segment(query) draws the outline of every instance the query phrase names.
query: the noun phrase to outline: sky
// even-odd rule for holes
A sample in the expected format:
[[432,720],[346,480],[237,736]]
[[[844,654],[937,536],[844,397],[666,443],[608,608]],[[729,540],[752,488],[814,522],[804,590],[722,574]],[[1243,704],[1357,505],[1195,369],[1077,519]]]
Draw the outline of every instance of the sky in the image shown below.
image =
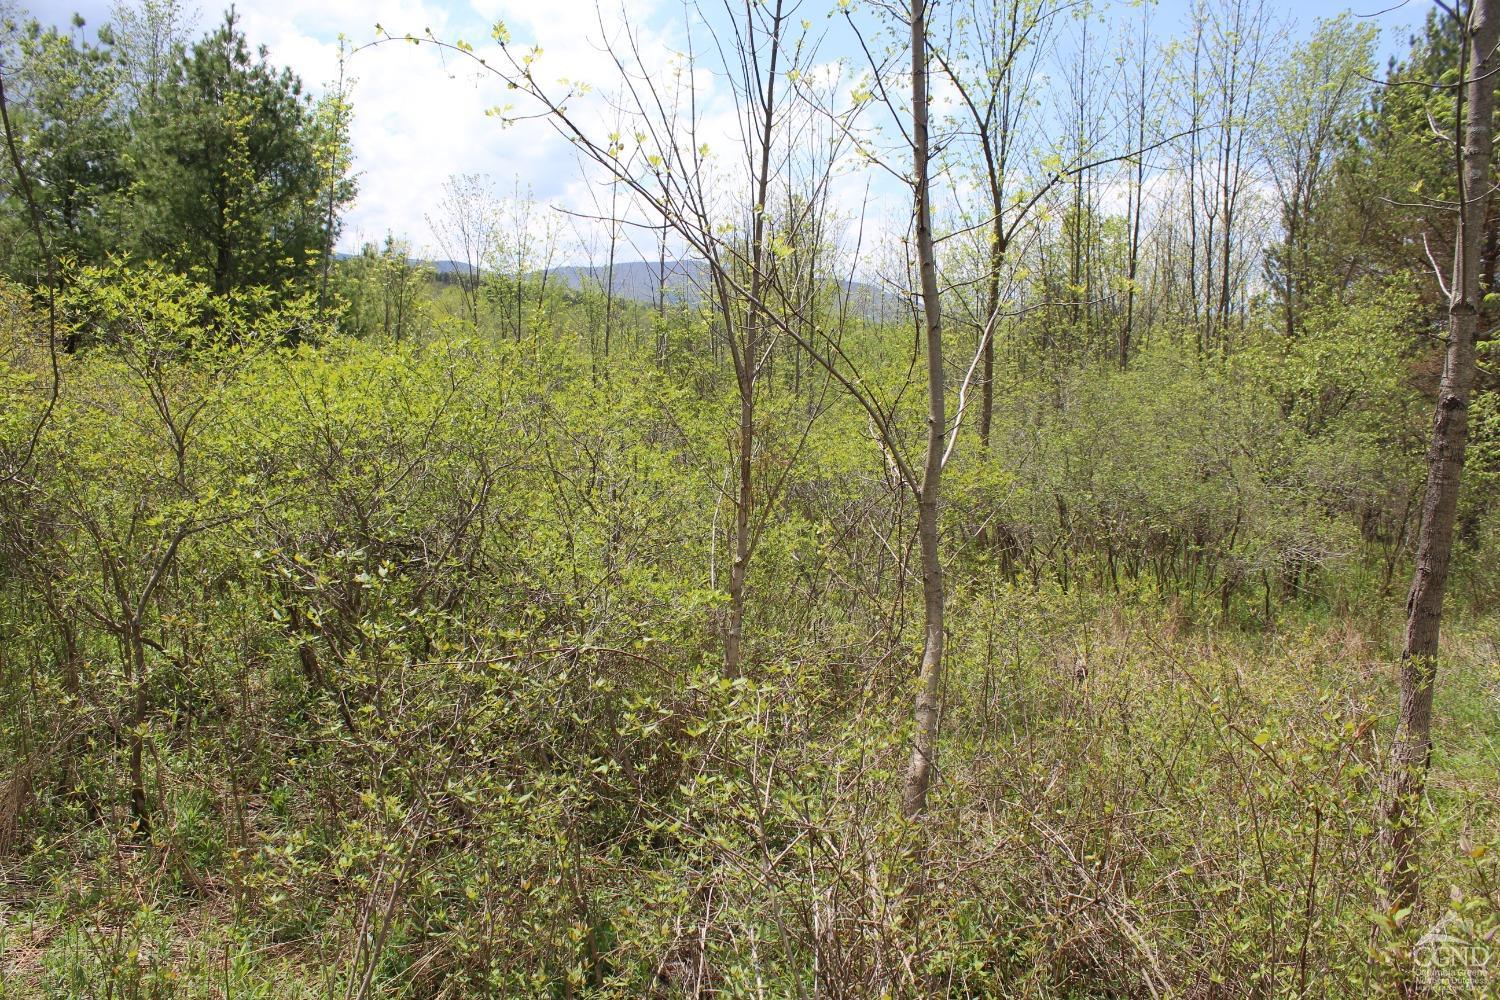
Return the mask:
[[[435,211],[445,179],[456,174],[486,174],[501,192],[526,191],[539,203],[587,206],[597,202],[601,185],[587,179],[574,150],[541,121],[505,127],[484,111],[513,99],[503,86],[460,58],[445,57],[430,45],[387,44],[358,50],[348,63],[354,113],[351,135],[359,186],[358,198],[346,213],[340,247],[348,251],[392,233],[410,240],[418,256],[441,257],[427,216]],[[291,67],[311,90],[318,93],[339,75],[339,37],[356,46],[375,40],[377,23],[392,35],[421,34],[429,29],[439,38],[485,44],[496,21],[504,21],[514,42],[541,45],[543,72],[603,85],[612,77],[593,0],[240,0],[235,5],[249,41],[267,47],[273,63]],[[1408,33],[1424,18],[1431,0],[1409,0],[1389,10],[1392,0],[1266,0],[1293,39],[1307,32],[1316,20],[1349,9],[1382,27],[1381,57],[1405,51]],[[663,58],[687,36],[682,0],[605,0],[609,10],[623,9],[642,35],[644,48]],[[15,0],[43,23],[65,24],[76,11],[84,17],[88,36],[108,19],[114,0]],[[593,240],[572,217],[556,215],[568,263],[583,261],[582,242]],[[1187,0],[1158,0],[1151,21],[1165,35],[1182,20]],[[1135,23],[1139,15],[1130,0],[1100,0],[1100,17]],[[223,10],[210,3],[199,6],[195,23],[199,32],[217,25]],[[822,18],[838,0],[801,0],[800,18]]]

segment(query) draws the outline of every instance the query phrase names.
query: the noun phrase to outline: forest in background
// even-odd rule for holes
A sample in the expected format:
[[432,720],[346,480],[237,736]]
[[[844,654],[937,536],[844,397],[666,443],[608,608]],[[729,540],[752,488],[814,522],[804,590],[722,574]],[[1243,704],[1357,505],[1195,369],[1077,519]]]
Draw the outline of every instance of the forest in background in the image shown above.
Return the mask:
[[484,42],[380,27],[350,66],[408,45],[437,47],[506,94],[490,120],[502,164],[508,125],[538,116],[574,147],[598,198],[560,211],[490,177],[461,175],[424,192],[435,252],[414,253],[411,233],[337,253],[358,183],[345,78],[315,94],[247,37],[232,10],[202,31],[174,0],[139,0],[101,26],[49,28],[12,9],[0,34],[0,997],[828,997],[1231,998],[1500,996],[1500,614],[1499,203],[1491,157],[1500,17],[1493,0],[1437,7],[1386,67],[1371,24],[1348,13],[1293,32],[1286,13],[1258,0],[1199,0],[1174,24],[1148,6],[1025,0],[693,6],[694,49],[658,57],[629,26],[607,34],[618,79],[580,84],[501,23]]

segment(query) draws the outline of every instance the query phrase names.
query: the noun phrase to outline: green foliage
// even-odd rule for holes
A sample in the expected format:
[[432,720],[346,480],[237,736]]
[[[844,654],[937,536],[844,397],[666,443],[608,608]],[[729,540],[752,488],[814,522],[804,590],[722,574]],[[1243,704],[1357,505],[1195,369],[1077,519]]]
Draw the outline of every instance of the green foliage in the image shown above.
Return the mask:
[[127,156],[132,169],[131,208],[138,216],[131,240],[142,255],[171,262],[179,270],[203,269],[205,283],[220,295],[238,287],[308,283],[336,233],[327,231],[327,197],[337,207],[352,198],[352,188],[340,176],[330,196],[328,165],[319,157],[320,123],[303,97],[300,82],[290,73],[253,56],[232,12],[217,30],[182,53],[154,99],[138,115]]
[[[313,105],[292,72],[268,64],[264,50],[254,56],[232,12],[215,32],[189,46],[181,40],[180,15],[171,4],[150,5],[121,11],[119,25],[101,27],[97,43],[31,25],[10,31],[5,43],[18,67],[9,94],[14,132],[50,251],[57,258],[100,267],[121,252],[163,264],[208,286],[220,297],[256,287],[271,288],[278,299],[293,298],[311,288],[337,237],[339,214],[355,193],[348,156],[348,108],[338,94]],[[9,275],[31,281],[44,270],[21,185],[11,176],[3,216]],[[4,173],[15,174],[7,156]]]
[[[1301,203],[1319,238],[1282,246],[1300,273],[1294,316],[1242,294],[1211,338],[1123,218],[1082,182],[1038,210],[992,296],[987,244],[949,240],[949,349],[952,441],[940,510],[948,642],[937,778],[926,814],[903,819],[894,796],[911,751],[911,699],[923,621],[912,490],[893,454],[913,452],[927,428],[906,301],[844,287],[811,200],[767,208],[773,264],[799,277],[776,287],[752,388],[743,672],[724,674],[745,388],[725,348],[747,302],[643,303],[556,281],[519,197],[466,281],[436,276],[395,236],[337,263],[326,259],[349,188],[344,95],[311,106],[295,79],[252,52],[232,16],[200,43],[148,51],[129,18],[92,48],[64,36],[26,32],[24,145],[62,261],[56,290],[0,282],[0,761],[0,996],[515,997],[767,996],[1269,997],[1399,997],[1403,959],[1436,921],[1470,944],[1496,938],[1495,690],[1497,404],[1480,392],[1444,646],[1422,865],[1432,887],[1418,910],[1380,906],[1379,774],[1387,765],[1400,588],[1411,552],[1432,379],[1432,291],[1405,266],[1411,243],[1361,256],[1340,212],[1359,191],[1433,164],[1393,128],[1418,110],[1388,97],[1368,121],[1334,98],[1325,152],[1341,159]],[[1363,64],[1367,33],[1338,20],[1282,68],[1277,155],[1316,132],[1318,81]],[[998,339],[989,436],[979,442],[979,333]],[[152,3],[141,15],[173,38],[174,6]]]
[[423,337],[431,320],[431,309],[423,290],[432,277],[431,269],[411,260],[409,244],[388,235],[383,245],[365,244],[359,255],[337,263],[334,287],[344,302],[340,329],[354,336],[365,337],[377,334],[394,341]]
[[1394,561],[1404,549],[1425,417],[1423,404],[1410,387],[1403,336],[1411,298],[1398,289],[1354,309],[1309,310],[1307,333],[1293,342],[1272,336],[1226,362],[1191,362],[1164,341],[1142,353],[1126,372],[1085,370],[1064,377],[1021,380],[999,399],[990,457],[977,455],[958,472],[952,518],[999,561],[1003,571],[1070,582],[1078,577],[1103,579],[1113,587],[1147,578],[1161,591],[1214,596],[1225,611],[1238,598],[1263,621],[1271,614],[1274,590],[1311,588],[1320,569],[1356,565],[1377,552]]
[[[18,149],[55,254],[97,260],[114,247],[118,197],[129,181],[122,154],[127,135],[125,115],[116,98],[122,75],[114,51],[106,44],[93,45],[32,22],[20,27],[8,24],[4,44],[12,122],[19,135]],[[7,274],[32,281],[46,269],[29,228],[28,209],[17,186],[7,182],[3,220]],[[9,179],[14,172],[6,156],[5,174]]]
[[[64,313],[84,334],[25,486],[5,485],[4,681],[6,751],[29,767],[13,881],[30,896],[40,953],[11,954],[13,992],[209,993],[228,971],[235,990],[273,998],[363,987],[388,995],[640,996],[654,990],[790,995],[836,981],[900,991],[941,982],[953,996],[1190,990],[1200,975],[1257,983],[1269,994],[1381,995],[1408,927],[1386,917],[1371,952],[1376,746],[1387,684],[1366,666],[1385,652],[1348,624],[1200,633],[1191,621],[1259,625],[1263,599],[1294,623],[1313,605],[1252,587],[1253,570],[1338,550],[1318,573],[1328,587],[1363,559],[1357,516],[1307,471],[1323,442],[1372,428],[1329,399],[1353,379],[1402,391],[1389,337],[1357,317],[1227,364],[1186,364],[1163,346],[1126,371],[1079,372],[1059,383],[1021,382],[1004,401],[990,455],[961,467],[946,529],[965,546],[954,573],[943,793],[921,831],[898,818],[890,792],[905,759],[913,584],[900,563],[911,515],[855,409],[812,386],[770,382],[755,477],[780,488],[750,577],[749,676],[720,677],[718,639],[729,510],[721,484],[732,453],[732,386],[619,356],[603,374],[568,340],[286,338],[311,312],[247,307],[156,265],[75,274]],[[1460,892],[1476,935],[1493,925],[1483,867],[1460,859],[1495,836],[1483,792],[1439,789],[1432,863]],[[43,396],[42,357],[23,345],[37,318],[19,298],[5,376],[7,448],[19,448]],[[140,736],[149,830],[131,820],[130,735]],[[1474,719],[1487,690],[1481,680],[1446,693],[1441,712]],[[1454,776],[1485,767],[1483,741],[1454,743]],[[996,544],[1010,545],[1019,580],[995,564]],[[145,671],[125,653],[138,616]],[[138,601],[156,567],[167,566],[148,602]],[[139,722],[118,708],[146,693]],[[916,923],[911,885],[930,902]]]

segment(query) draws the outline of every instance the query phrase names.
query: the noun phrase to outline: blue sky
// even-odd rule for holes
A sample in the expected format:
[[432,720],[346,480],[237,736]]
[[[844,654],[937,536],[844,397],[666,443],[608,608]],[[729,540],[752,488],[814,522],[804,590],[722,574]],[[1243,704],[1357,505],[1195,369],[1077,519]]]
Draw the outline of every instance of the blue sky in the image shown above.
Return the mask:
[[[503,130],[483,112],[510,97],[495,81],[478,76],[460,60],[445,59],[429,46],[390,45],[360,52],[351,63],[355,117],[352,135],[361,195],[347,215],[342,244],[347,250],[391,232],[408,237],[420,252],[432,253],[433,239],[426,215],[433,210],[444,178],[456,173],[489,174],[504,192],[518,186],[540,201],[585,206],[597,195],[598,185],[586,179],[571,150],[544,126],[536,123]],[[338,75],[337,40],[341,33],[357,44],[374,38],[376,22],[396,35],[430,29],[441,37],[484,42],[494,21],[505,20],[516,42],[534,41],[544,47],[544,65],[559,76],[604,83],[610,77],[593,0],[241,0],[236,5],[251,42],[268,46],[272,60],[292,67],[310,88],[319,89]],[[646,47],[671,48],[684,36],[684,8],[680,0],[623,0],[624,11],[644,31]],[[1267,0],[1268,7],[1293,39],[1305,34],[1317,19],[1348,9],[1357,15],[1373,15],[1390,5],[1379,0],[1358,0],[1357,6],[1330,0]],[[108,19],[113,0],[21,0],[19,6],[45,22],[66,23],[75,10],[85,16],[88,34]],[[1426,16],[1429,0],[1410,0],[1370,18],[1382,29],[1381,56],[1405,51],[1408,32]],[[1183,22],[1187,0],[1159,0],[1151,19],[1156,30],[1167,37]],[[1098,13],[1105,23],[1138,24],[1139,9],[1125,0],[1099,0]],[[821,18],[837,0],[803,0],[800,17]],[[202,6],[195,21],[200,30],[214,26],[222,16],[222,8]],[[564,257],[582,259],[576,245]]]

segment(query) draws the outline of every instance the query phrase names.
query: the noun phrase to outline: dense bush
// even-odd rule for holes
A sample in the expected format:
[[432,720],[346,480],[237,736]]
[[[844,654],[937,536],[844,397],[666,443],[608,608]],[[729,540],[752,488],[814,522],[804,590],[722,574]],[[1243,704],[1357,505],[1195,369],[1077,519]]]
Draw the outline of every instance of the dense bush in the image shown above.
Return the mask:
[[[683,379],[623,357],[601,372],[569,339],[343,338],[321,328],[308,304],[247,313],[162,270],[80,273],[64,305],[86,349],[61,358],[61,391],[44,425],[52,381],[40,320],[20,293],[6,293],[0,620],[4,752],[17,763],[0,796],[8,915],[0,958],[20,991],[188,996],[226,980],[248,995],[880,995],[1188,996],[1379,995],[1404,932],[1369,908],[1378,867],[1373,830],[1391,660],[1381,615],[1329,625],[1316,609],[1334,593],[1370,595],[1409,545],[1383,528],[1408,488],[1407,438],[1352,409],[1306,415],[1338,379],[1319,344],[1203,364],[1148,350],[1131,369],[1009,376],[989,452],[963,457],[945,527],[961,554],[955,563],[945,744],[935,808],[919,827],[900,819],[892,793],[903,762],[918,614],[908,562],[912,513],[857,410],[824,391],[778,386],[766,408],[756,475],[775,496],[751,578],[748,675],[720,676],[731,387]],[[1493,929],[1493,800],[1486,737],[1457,728],[1440,761],[1431,862],[1475,935]],[[1499,681],[1482,625],[1452,646],[1458,664],[1441,709],[1471,717]],[[1353,379],[1384,372],[1404,414],[1403,355],[1371,349]]]

